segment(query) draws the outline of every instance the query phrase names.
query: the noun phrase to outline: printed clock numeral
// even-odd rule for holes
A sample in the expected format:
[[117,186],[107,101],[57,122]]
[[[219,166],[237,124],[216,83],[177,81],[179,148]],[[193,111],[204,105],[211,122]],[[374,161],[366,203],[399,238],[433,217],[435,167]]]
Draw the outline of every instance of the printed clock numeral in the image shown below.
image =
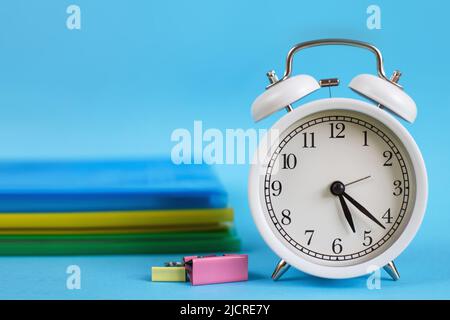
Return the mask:
[[315,231],[313,230],[305,230],[305,235],[309,237],[307,241],[307,245],[310,245]]
[[282,211],[282,216],[281,223],[284,225],[289,225],[292,221],[290,216],[291,214],[290,210],[286,209],[285,209],[283,210]]
[[342,239],[340,238],[335,238],[332,244],[332,250],[334,254],[338,254],[342,253],[343,249],[342,243],[341,245]]
[[394,185],[394,189],[393,194],[395,196],[399,196],[403,193],[402,182],[399,180],[395,180],[393,184]]
[[282,169],[293,169],[296,167],[297,163],[297,159],[295,155],[296,154],[291,153],[289,154],[282,154],[282,163],[283,161]]
[[364,231],[364,238],[363,245],[367,247],[371,246],[373,242],[373,238],[369,235],[371,232],[372,231]]
[[331,138],[345,138],[345,134],[343,133],[345,129],[345,124],[340,122],[338,123],[330,123],[331,130],[330,137]]
[[368,133],[367,131],[363,131],[364,141],[363,146],[369,146],[368,143]]
[[305,132],[301,135],[303,135],[303,148],[316,148],[315,143],[315,133],[313,132],[309,133]]
[[391,209],[389,208],[384,214],[382,217],[382,219],[384,219],[387,225],[388,224],[392,224],[393,217],[392,217],[391,213]]
[[278,180],[274,180],[271,185],[271,187],[273,191],[272,195],[275,196],[279,196],[281,193],[282,189],[282,185],[280,181]]
[[384,164],[382,165],[385,166],[389,166],[389,167],[393,165],[392,162],[393,153],[390,151],[384,151],[383,154],[383,156],[386,160]]

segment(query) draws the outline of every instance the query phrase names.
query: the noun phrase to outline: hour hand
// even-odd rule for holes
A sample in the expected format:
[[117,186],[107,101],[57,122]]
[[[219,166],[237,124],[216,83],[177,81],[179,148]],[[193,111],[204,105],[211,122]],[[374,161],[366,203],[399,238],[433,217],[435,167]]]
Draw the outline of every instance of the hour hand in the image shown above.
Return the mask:
[[351,214],[351,213],[347,205],[343,196],[341,195],[338,196],[344,213],[344,215],[351,228],[354,234],[356,232],[353,220]]
[[341,194],[349,201],[359,210],[365,215],[382,228],[385,229],[385,226],[374,217],[370,212],[354,199],[346,193],[344,192]]
[[336,181],[331,185],[330,189],[331,193],[339,198],[342,209],[345,217],[352,230],[354,233],[356,232],[351,213],[347,205],[343,196],[343,195],[345,191],[345,186],[342,182],[338,181]]

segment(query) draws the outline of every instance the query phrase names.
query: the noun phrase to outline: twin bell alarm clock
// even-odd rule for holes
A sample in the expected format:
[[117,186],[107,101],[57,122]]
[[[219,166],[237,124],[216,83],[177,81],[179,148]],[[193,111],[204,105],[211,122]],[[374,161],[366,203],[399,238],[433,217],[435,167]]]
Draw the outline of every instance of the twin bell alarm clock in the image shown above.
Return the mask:
[[[397,70],[390,79],[385,74],[381,52],[373,45],[359,41],[340,39],[324,39],[297,44],[287,54],[285,74],[279,80],[273,71],[268,73],[270,84],[254,102],[251,110],[254,121],[258,121],[282,109],[287,111],[270,129],[265,137],[261,139],[250,170],[248,194],[252,216],[260,233],[267,244],[281,258],[272,276],[275,281],[291,266],[314,276],[338,279],[356,277],[371,273],[377,268],[384,268],[395,281],[400,277],[394,261],[413,239],[423,220],[427,201],[427,173],[421,153],[415,141],[398,119],[413,123],[417,114],[416,104],[398,83],[401,74]],[[325,45],[343,45],[367,49],[375,55],[378,75],[368,74],[357,75],[348,86],[364,99],[332,98],[316,100],[294,108],[292,104],[321,88],[340,85],[338,79],[326,79],[318,81],[308,74],[292,75],[293,56],[303,49]]]

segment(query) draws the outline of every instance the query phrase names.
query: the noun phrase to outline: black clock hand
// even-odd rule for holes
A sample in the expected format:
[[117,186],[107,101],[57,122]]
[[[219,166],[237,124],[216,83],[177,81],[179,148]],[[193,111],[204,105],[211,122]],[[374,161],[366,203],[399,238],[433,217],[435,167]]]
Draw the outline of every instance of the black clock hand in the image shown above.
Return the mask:
[[330,190],[333,195],[338,196],[345,217],[352,230],[354,233],[356,232],[351,214],[351,213],[347,205],[343,196],[343,194],[345,191],[345,186],[342,182],[338,181],[336,181],[331,185]]
[[351,228],[354,234],[356,232],[351,213],[347,205],[343,196],[341,195],[338,196],[344,213],[344,215]]
[[345,197],[348,200],[359,210],[365,215],[382,228],[385,229],[385,227],[365,208],[354,199],[350,196],[344,191],[342,194],[344,198]]

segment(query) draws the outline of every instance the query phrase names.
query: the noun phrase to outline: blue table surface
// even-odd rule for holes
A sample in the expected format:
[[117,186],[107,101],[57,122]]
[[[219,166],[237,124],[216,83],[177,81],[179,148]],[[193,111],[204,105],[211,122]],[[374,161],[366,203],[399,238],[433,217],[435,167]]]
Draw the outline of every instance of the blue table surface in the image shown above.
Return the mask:
[[[266,128],[281,116],[281,112],[255,125],[250,116],[250,104],[268,83],[264,73],[273,68],[282,75],[286,53],[294,43],[319,38],[353,38],[376,44],[384,54],[386,70],[389,74],[398,67],[403,73],[401,83],[418,105],[418,119],[413,125],[404,123],[422,150],[428,170],[430,190],[426,217],[418,235],[396,262],[402,277],[399,282],[392,282],[384,272],[380,290],[367,290],[365,277],[348,280],[323,280],[291,270],[276,284],[269,277],[278,259],[263,242],[252,221],[247,204],[248,165],[218,165],[216,169],[230,196],[230,205],[236,209],[236,228],[243,241],[242,252],[249,254],[249,282],[193,287],[186,283],[150,283],[150,267],[183,256],[177,255],[27,257],[0,257],[0,298],[122,299],[278,299],[353,298],[357,299],[450,298],[450,216],[449,212],[450,168],[450,117],[448,79],[450,72],[448,37],[448,16],[450,1],[428,0],[425,6],[419,2],[378,0],[382,22],[380,31],[366,28],[367,10],[372,1],[210,1],[206,0],[166,2],[138,0],[132,2],[76,0],[81,9],[81,30],[70,30],[66,28],[67,8],[73,1],[36,1],[16,0],[1,2],[0,8],[0,159],[19,159],[88,158],[168,156],[174,144],[170,136],[176,129],[185,128],[192,132],[194,120],[202,120],[203,129]],[[309,73],[319,79],[339,76],[342,85],[331,90],[333,96],[356,97],[345,85],[357,74],[375,72],[374,57],[367,52],[351,48],[314,48],[297,56],[294,64],[295,73]],[[66,267],[77,264],[81,269],[81,290],[66,289]],[[328,90],[320,90],[303,101],[328,97]]]
[[[0,298],[9,299],[20,299],[24,298],[45,299],[49,298],[62,299],[223,299],[227,300],[238,299],[417,299],[442,299],[450,297],[450,268],[445,268],[450,251],[446,230],[448,218],[437,226],[437,215],[433,214],[440,203],[433,203],[418,235],[411,245],[396,261],[401,277],[401,281],[395,282],[382,270],[381,290],[369,290],[366,285],[368,277],[344,280],[329,280],[312,277],[292,268],[276,283],[269,278],[278,259],[265,244],[257,232],[248,209],[246,197],[246,186],[233,176],[245,175],[246,167],[234,168],[234,175],[224,174],[222,178],[232,191],[230,195],[232,205],[236,210],[236,227],[243,241],[243,253],[249,254],[249,278],[247,282],[198,286],[192,286],[187,283],[155,283],[150,281],[150,268],[154,265],[161,265],[165,262],[179,259],[183,254],[157,255],[83,256],[51,257],[0,257],[1,284],[0,289]],[[66,270],[69,265],[78,265],[81,270],[81,290],[66,289]],[[221,171],[229,173],[229,169]],[[434,237],[426,236],[433,233]]]

